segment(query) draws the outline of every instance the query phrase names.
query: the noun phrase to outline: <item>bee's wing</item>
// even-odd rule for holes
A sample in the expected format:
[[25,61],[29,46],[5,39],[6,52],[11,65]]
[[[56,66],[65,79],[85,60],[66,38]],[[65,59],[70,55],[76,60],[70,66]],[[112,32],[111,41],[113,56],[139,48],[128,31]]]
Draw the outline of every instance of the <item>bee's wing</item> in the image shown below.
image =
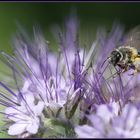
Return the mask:
[[138,26],[137,26],[131,30],[127,33],[124,39],[124,46],[128,46],[138,48],[136,49],[140,50],[140,25]]

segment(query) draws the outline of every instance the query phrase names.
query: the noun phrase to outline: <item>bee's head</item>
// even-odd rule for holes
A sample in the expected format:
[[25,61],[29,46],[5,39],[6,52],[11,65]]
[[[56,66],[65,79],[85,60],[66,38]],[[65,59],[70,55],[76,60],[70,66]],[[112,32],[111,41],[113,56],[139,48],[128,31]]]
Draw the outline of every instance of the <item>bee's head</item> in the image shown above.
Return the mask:
[[119,61],[120,61],[121,57],[121,55],[119,51],[116,50],[112,51],[112,52],[109,58],[109,63],[110,63],[115,66],[116,66]]

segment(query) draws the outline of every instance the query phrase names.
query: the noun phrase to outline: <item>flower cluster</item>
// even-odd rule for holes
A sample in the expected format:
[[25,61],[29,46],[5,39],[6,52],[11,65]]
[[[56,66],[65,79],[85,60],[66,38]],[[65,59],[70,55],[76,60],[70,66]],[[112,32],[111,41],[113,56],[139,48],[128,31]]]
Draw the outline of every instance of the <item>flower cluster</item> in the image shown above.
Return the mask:
[[122,37],[123,32],[123,28],[115,24],[108,35],[104,29],[99,30],[96,38],[91,47],[87,50],[81,46],[80,38],[78,33],[79,27],[79,22],[75,15],[71,15],[66,22],[66,28],[63,32],[57,25],[54,29],[54,34],[59,46],[59,50],[55,52],[49,51],[51,43],[44,38],[39,28],[34,28],[34,39],[32,40],[21,27],[13,40],[14,51],[14,55],[11,56],[1,51],[1,60],[11,69],[14,81],[15,88],[10,87],[10,86],[2,81],[0,81],[1,92],[0,93],[0,103],[5,109],[0,112],[4,117],[5,126],[3,126],[8,135],[21,138],[100,138],[124,138],[128,137],[135,138],[140,137],[139,131],[140,127],[139,100],[138,96],[139,82],[138,84],[139,75],[133,76],[129,76],[127,72],[123,74],[115,74],[115,70],[108,62],[104,63],[105,59],[109,56],[110,52],[115,48]]
[[140,114],[138,109],[133,105],[129,103],[124,106],[120,107],[122,106],[118,103],[120,102],[111,102],[110,104],[106,104],[106,105],[103,104],[98,106],[96,111],[97,112],[92,114],[87,116],[87,117],[90,122],[90,124],[86,124],[81,126],[76,126],[75,128],[76,134],[77,132],[78,137],[83,138],[139,138],[140,136],[139,132],[140,128]]

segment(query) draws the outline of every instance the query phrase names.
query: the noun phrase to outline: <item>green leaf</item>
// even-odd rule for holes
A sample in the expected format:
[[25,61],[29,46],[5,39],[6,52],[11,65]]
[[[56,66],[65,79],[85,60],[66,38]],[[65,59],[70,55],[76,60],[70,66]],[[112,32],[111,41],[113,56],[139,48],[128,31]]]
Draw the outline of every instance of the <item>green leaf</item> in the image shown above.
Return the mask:
[[75,111],[75,112],[72,117],[71,119],[72,123],[72,124],[76,124],[74,125],[79,124],[80,118],[80,105],[79,103]]
[[1,131],[0,134],[0,138],[15,138],[13,137],[8,135],[7,132],[3,131]]
[[54,138],[64,138],[73,137],[74,133],[75,134],[73,129],[69,123],[67,122],[63,122],[62,120],[52,119],[45,119],[45,121],[44,125],[46,129],[43,135],[43,138],[51,138],[49,137]]

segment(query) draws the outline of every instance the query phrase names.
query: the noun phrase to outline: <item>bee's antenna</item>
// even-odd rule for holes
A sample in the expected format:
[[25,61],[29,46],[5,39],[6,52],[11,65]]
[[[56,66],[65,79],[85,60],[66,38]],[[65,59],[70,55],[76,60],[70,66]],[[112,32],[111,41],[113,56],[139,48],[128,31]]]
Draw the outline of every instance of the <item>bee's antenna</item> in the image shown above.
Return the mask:
[[109,57],[106,58],[108,59],[105,59],[101,66],[101,68],[102,68],[107,60],[111,58]]
[[117,74],[119,73],[117,72],[115,72],[115,73],[111,75],[111,76],[106,79],[107,80],[108,80],[113,77]]

